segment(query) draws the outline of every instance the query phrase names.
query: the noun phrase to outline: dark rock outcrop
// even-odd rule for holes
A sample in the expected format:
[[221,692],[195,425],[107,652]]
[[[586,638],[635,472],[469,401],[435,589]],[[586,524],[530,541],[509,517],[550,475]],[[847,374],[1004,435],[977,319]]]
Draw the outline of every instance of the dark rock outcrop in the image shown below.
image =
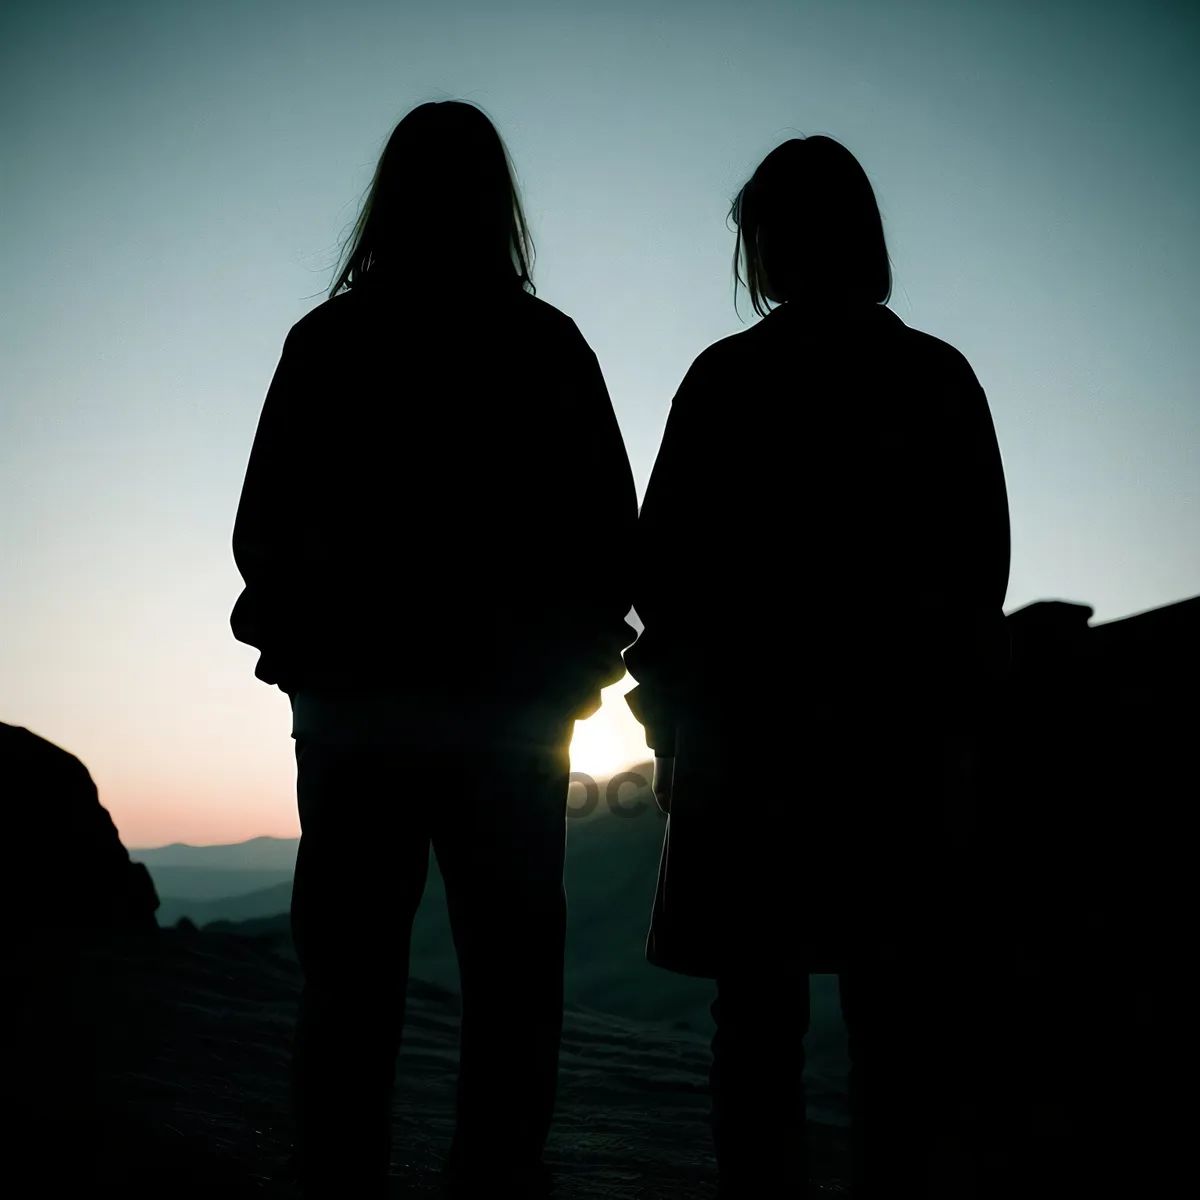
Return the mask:
[[1116,962],[1151,961],[1165,954],[1176,935],[1180,887],[1189,870],[1184,832],[1196,793],[1195,734],[1200,725],[1200,601],[1198,597],[1115,621],[1091,626],[1091,608],[1051,601],[1032,604],[1009,615],[1013,668],[984,749],[989,826],[984,839],[1011,895],[1027,946],[1053,958],[1096,937]]
[[1179,1023],[1169,1016],[1182,994],[1192,938],[1185,892],[1192,873],[1191,812],[1197,795],[1196,750],[1200,716],[1200,601],[1198,597],[1116,621],[1092,625],[1090,607],[1053,601],[1033,604],[1008,615],[1013,664],[979,746],[976,836],[971,854],[980,926],[974,964],[988,1111],[981,1114],[991,1154],[1008,1171],[1004,1194],[1035,1195],[1019,1180],[1039,1179],[1042,1195],[1142,1195],[1150,1148],[1187,1145],[1167,1129],[1176,1067]]
[[97,1166],[120,1127],[99,1086],[104,1074],[141,1067],[132,1051],[144,1017],[141,998],[113,994],[113,953],[155,954],[159,945],[156,892],[145,867],[132,862],[86,768],[77,757],[23,727],[0,724],[0,808],[6,852],[0,875],[0,907],[5,935],[0,965],[0,1052],[5,1066],[0,1085],[0,1151],[15,1177],[42,1181],[40,1190],[94,1194]]
[[51,932],[85,936],[156,928],[157,893],[145,865],[132,863],[108,811],[101,805],[95,784],[79,758],[25,728],[0,723],[0,792],[3,796],[4,834],[9,853],[2,873],[4,924],[18,940]]

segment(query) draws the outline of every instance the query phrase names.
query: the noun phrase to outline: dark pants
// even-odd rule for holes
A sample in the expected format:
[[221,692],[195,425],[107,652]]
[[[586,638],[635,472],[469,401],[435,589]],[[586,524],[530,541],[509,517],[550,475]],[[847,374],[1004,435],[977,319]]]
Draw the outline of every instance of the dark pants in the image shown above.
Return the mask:
[[390,1155],[391,1096],[404,1016],[412,923],[425,886],[431,843],[443,875],[461,976],[462,1008],[456,1133],[450,1161],[485,1163],[497,1173],[538,1163],[554,1109],[563,999],[565,818],[569,779],[569,727],[536,744],[502,748],[426,749],[340,748],[297,740],[298,798],[302,830],[292,902],[293,937],[304,976],[293,1055],[293,1096],[299,1170],[309,1195],[383,1196]]
[[[856,1198],[955,1196],[965,1200],[974,1195],[961,1122],[969,1116],[975,1089],[962,1070],[970,1059],[968,1030],[959,1028],[953,988],[931,968],[878,961],[849,966],[839,977],[841,1007],[849,1039],[852,1179]],[[743,975],[718,978],[711,1077],[713,1137],[723,1197],[803,1195],[809,1175],[806,1143],[803,1040],[811,1021],[808,976]]]

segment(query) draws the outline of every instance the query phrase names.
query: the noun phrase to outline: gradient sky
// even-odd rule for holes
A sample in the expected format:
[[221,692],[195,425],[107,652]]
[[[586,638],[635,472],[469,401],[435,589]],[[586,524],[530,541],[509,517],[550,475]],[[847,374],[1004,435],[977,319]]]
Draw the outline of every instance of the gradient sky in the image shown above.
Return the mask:
[[[1051,597],[1090,603],[1103,621],[1200,593],[1200,405],[1195,394],[1200,347],[1189,290],[1200,275],[1197,217],[1200,19],[1190,3],[679,2],[439,3],[190,0],[139,4],[42,0],[0,10],[0,514],[0,720],[29,727],[82,757],[129,846],[297,833],[288,700],[252,677],[257,652],[232,640],[227,619],[241,586],[230,549],[232,522],[263,396],[289,326],[326,294],[337,250],[391,127],[415,103],[452,96],[479,102],[509,142],[535,239],[538,294],[574,318],[601,360],[642,492],[677,383],[704,346],[743,327],[732,305],[728,201],[764,154],[794,133],[834,135],[861,159],[877,191],[896,274],[892,307],[902,319],[957,346],[972,363],[991,401],[1010,488],[1014,551],[1008,609]],[[590,760],[645,755],[615,688],[590,733]]]

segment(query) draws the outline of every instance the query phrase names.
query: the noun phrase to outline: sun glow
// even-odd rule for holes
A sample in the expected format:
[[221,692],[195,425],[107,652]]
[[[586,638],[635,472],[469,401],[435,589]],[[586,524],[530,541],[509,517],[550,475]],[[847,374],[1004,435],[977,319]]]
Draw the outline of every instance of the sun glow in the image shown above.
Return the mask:
[[597,779],[610,776],[634,764],[647,761],[652,755],[646,746],[642,727],[631,714],[623,698],[636,684],[628,674],[621,681],[603,690],[601,708],[588,719],[576,723],[571,745],[571,771],[585,773]]

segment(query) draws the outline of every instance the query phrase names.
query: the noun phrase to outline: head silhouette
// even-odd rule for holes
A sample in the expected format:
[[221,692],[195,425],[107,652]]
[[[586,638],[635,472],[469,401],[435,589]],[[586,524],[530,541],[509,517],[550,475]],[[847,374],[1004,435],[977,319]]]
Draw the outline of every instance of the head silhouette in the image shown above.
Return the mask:
[[424,103],[410,111],[395,127],[380,158],[365,201],[351,235],[330,295],[369,282],[384,282],[409,290],[428,288],[461,291],[506,284],[533,289],[531,274],[533,248],[523,213],[511,163],[504,142],[488,117],[477,107],[461,100]]
[[819,135],[789,139],[767,155],[734,199],[730,212],[738,231],[734,254],[735,283],[747,287],[755,312],[765,317],[771,303],[797,301],[807,304],[886,303],[891,291],[891,274],[880,214],[871,184],[857,159],[836,140]]

